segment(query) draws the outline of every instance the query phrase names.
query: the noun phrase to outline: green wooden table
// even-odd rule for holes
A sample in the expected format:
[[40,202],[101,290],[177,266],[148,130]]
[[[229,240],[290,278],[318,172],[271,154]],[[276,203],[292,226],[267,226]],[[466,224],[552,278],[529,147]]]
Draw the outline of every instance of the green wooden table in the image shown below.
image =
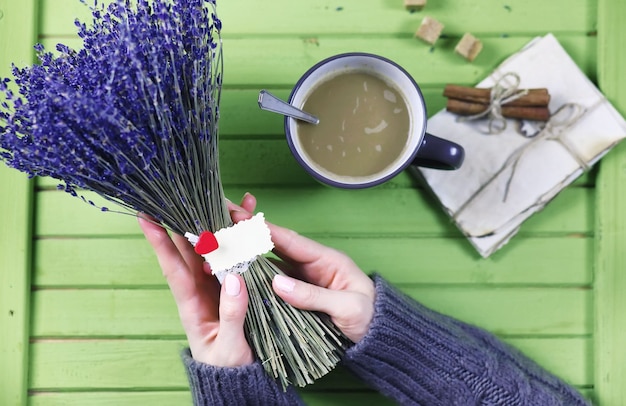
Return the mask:
[[[378,271],[410,295],[436,309],[491,330],[575,386],[596,403],[609,406],[626,404],[626,219],[626,148],[617,147],[593,170],[559,195],[544,211],[531,218],[512,241],[489,259],[481,259],[421,187],[405,173],[382,187],[360,191],[341,191],[318,185],[293,160],[284,141],[281,117],[258,110],[255,97],[262,87],[286,98],[296,79],[317,60],[343,51],[375,52],[402,63],[423,87],[430,115],[446,103],[441,93],[444,83],[475,84],[504,59],[535,36],[553,32],[585,73],[593,79],[622,113],[626,113],[626,83],[620,80],[626,57],[620,45],[626,38],[626,2],[619,0],[485,0],[431,1],[423,11],[411,13],[403,9],[402,0],[311,0],[306,2],[245,0],[217,3],[224,26],[225,73],[221,123],[221,160],[226,195],[236,201],[246,190],[255,193],[268,219],[348,252],[365,271]],[[0,380],[0,405],[176,405],[190,403],[186,379],[177,354],[185,342],[174,305],[152,253],[131,217],[102,213],[56,189],[48,180],[29,181],[21,174],[1,167],[0,172]],[[32,45],[39,40],[51,49],[57,42],[79,46],[73,24],[74,17],[88,17],[88,10],[77,0],[0,0],[0,77],[8,76],[11,61],[23,66],[33,61]],[[340,369],[302,392],[309,404],[389,404]],[[432,48],[412,37],[425,14],[445,23],[444,37]],[[484,50],[472,64],[452,52],[463,32],[471,32],[484,42]]]

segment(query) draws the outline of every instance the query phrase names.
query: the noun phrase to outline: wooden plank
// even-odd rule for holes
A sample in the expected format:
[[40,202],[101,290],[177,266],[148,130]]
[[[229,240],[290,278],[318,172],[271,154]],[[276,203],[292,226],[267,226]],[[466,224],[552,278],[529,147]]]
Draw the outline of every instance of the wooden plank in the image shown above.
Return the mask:
[[541,366],[562,379],[566,382],[577,387],[589,387],[593,386],[593,337],[575,338],[517,338],[505,339],[504,341],[522,351],[525,355],[534,360]]
[[95,336],[102,337],[183,336],[183,332],[174,302],[168,288],[154,290],[140,289],[89,290],[85,289],[73,290],[44,290],[32,292],[32,337]]
[[[375,53],[391,59],[402,65],[416,80],[419,84],[435,84],[442,85],[454,79],[454,83],[475,84],[485,77],[506,57],[517,51],[529,42],[535,36],[486,38],[482,40],[484,48],[479,57],[471,65],[454,53],[455,41],[439,46],[434,51],[411,38],[357,37],[344,38],[330,37],[313,44],[300,38],[288,38],[280,37],[262,38],[256,37],[224,40],[224,84],[225,88],[237,87],[260,89],[264,87],[276,87],[291,88],[305,71],[320,60],[339,53],[357,51]],[[594,76],[596,37],[587,37],[563,35],[557,33],[557,37],[579,66],[592,77]],[[61,42],[78,49],[81,43],[77,38],[44,38],[40,41],[49,49],[53,50],[57,42]]]
[[31,369],[29,389],[38,391],[59,390],[73,390],[126,389],[141,390],[156,389],[169,391],[176,390],[180,391],[188,388],[187,380],[179,353],[185,346],[185,341],[155,340],[76,340],[62,341],[53,341],[33,342],[31,353]]
[[[179,355],[180,350],[186,345],[184,341],[156,340],[59,340],[57,341],[36,341],[32,344],[30,392],[70,391],[77,392],[106,390],[163,391],[181,391],[189,388]],[[569,338],[528,338],[506,339],[508,343],[516,347],[532,358],[541,360],[545,368],[555,373],[571,384],[579,387],[592,385],[593,374],[587,372],[587,364],[592,361],[589,356],[592,339],[587,337],[571,337]],[[311,386],[305,388],[305,392],[364,391],[367,387],[343,368],[338,368]]]
[[134,406],[139,405],[162,406],[192,405],[191,393],[187,390],[173,391],[164,391],[156,390],[154,391],[130,392],[126,391],[118,392],[107,391],[103,392],[92,391],[88,392],[69,393],[61,392],[39,392],[31,393],[28,399],[29,406],[83,406],[87,405],[94,406]]
[[[495,3],[478,6],[472,0],[456,0],[453,7],[439,7],[429,4],[421,13],[411,13],[404,9],[402,1],[368,3],[367,7],[359,0],[330,1],[326,0],[309,1],[295,6],[290,0],[278,0],[267,3],[247,2],[244,8],[239,4],[225,1],[218,3],[218,13],[224,24],[224,35],[229,36],[268,34],[277,35],[340,35],[403,34],[411,37],[426,14],[445,22],[445,34],[459,36],[468,31],[483,34],[488,33],[494,35],[559,31],[583,34],[593,30],[596,16],[595,2],[579,0],[575,1],[510,0],[505,3]],[[90,18],[88,9],[75,0],[47,0],[42,3],[42,34],[47,35],[66,35],[73,32],[74,17]],[[568,18],[552,18],[562,14],[566,9]],[[489,24],[485,24],[485,15],[489,15]]]
[[[220,142],[220,158],[222,175],[221,179],[224,186],[241,188],[245,187],[256,188],[260,186],[271,187],[309,187],[316,188],[320,185],[299,165],[292,155],[284,139],[259,139],[253,137],[249,139],[225,139]],[[378,188],[402,188],[423,189],[422,185],[406,171]],[[37,184],[40,189],[56,190],[59,183],[55,178],[40,178]],[[588,176],[584,176],[575,185],[586,186],[593,185],[593,180]]]
[[58,239],[40,240],[36,242],[35,247],[36,256],[34,265],[33,286],[38,288],[45,287],[93,287],[97,286],[122,287],[153,287],[157,286],[165,287],[166,283],[152,249],[143,238],[138,236],[137,238],[91,239]]
[[510,288],[474,287],[470,288],[445,286],[445,287],[434,286],[432,287],[402,287],[402,291],[432,309],[486,329],[496,334],[505,336],[516,335],[585,335],[591,333],[593,326],[593,296],[590,289],[578,288],[536,288],[514,287]]
[[[438,46],[434,52],[412,39],[384,38],[352,38],[348,41],[340,38],[329,38],[319,41],[318,45],[312,45],[299,39],[278,39],[270,41],[264,39],[250,38],[239,40],[224,40],[225,59],[224,68],[228,74],[224,80],[225,86],[248,86],[261,83],[267,85],[271,84],[291,87],[308,68],[322,59],[339,53],[358,51],[379,54],[395,61],[401,65],[420,83],[445,84],[453,78],[456,83],[475,84],[486,76],[507,56],[517,51],[531,40],[532,36],[525,37],[486,38],[482,40],[484,47],[479,58],[469,65],[453,52],[456,42],[452,41],[445,45]],[[595,39],[589,37],[558,37],[568,51],[572,48],[580,48],[585,59],[591,54],[585,51],[593,48]],[[255,60],[254,64],[240,63],[244,60]],[[576,59],[580,52],[572,52],[572,56]]]
[[[223,184],[231,188],[236,187],[240,189],[245,187],[254,188],[261,186],[293,187],[318,186],[315,180],[305,173],[303,169],[296,165],[294,158],[285,149],[282,139],[285,135],[281,135],[281,140],[256,139],[258,138],[230,140],[221,142],[221,162],[228,162],[223,170],[222,179]],[[378,188],[411,188],[423,190],[423,185],[412,176],[409,171],[405,171]],[[270,155],[271,161],[269,167],[252,162],[243,160],[242,157],[252,157],[256,160],[260,152],[268,150],[268,145],[276,146],[275,153]],[[573,182],[572,186],[591,188],[595,187],[596,169],[583,174]],[[55,190],[60,182],[48,177],[36,179],[36,187],[40,190]],[[225,161],[225,155],[229,155],[232,162]]]
[[[0,233],[0,405],[21,405],[26,403],[27,381],[29,319],[30,265],[32,233],[31,223],[32,207],[32,182],[27,181],[26,176],[9,169],[0,163],[0,182],[3,192],[0,196],[0,213],[2,213],[2,229]],[[9,0],[0,0],[0,69],[0,78],[8,77],[10,73],[10,61],[23,66],[33,60],[32,44],[35,38],[36,0],[26,0],[18,2]]]
[[[451,243],[448,239],[414,238],[388,238],[374,237],[352,238],[327,237],[317,239],[322,243],[340,250],[357,259],[359,265],[367,272],[382,272],[391,283],[398,284],[414,283],[429,284],[520,285],[590,286],[592,282],[593,239],[576,237],[544,238],[517,238],[508,245],[507,249],[486,260],[479,257],[467,245]],[[38,288],[69,287],[145,287],[166,286],[152,249],[140,235],[132,238],[47,239],[36,241],[33,286]],[[447,260],[431,254],[445,251]]]
[[[282,116],[267,112],[260,109],[257,102],[259,89],[231,89],[223,90],[220,106],[220,136],[222,140],[233,137],[244,138],[253,140],[270,135],[278,139],[284,139],[284,121]],[[428,86],[428,83],[422,83],[422,90],[427,106],[427,110],[431,115],[446,107],[446,99],[443,95],[443,86]],[[291,90],[282,88],[269,88],[268,91],[285,100],[289,97]]]
[[[455,286],[404,286],[401,290],[431,308],[483,327],[500,335],[581,335],[590,334],[592,330],[592,295],[589,289],[581,288],[521,287]],[[63,289],[59,290],[40,290],[33,292],[32,337],[117,337],[182,336],[182,331],[175,306],[168,289],[116,289],[110,290]]]
[[[226,195],[236,202],[247,191],[254,193],[259,200],[258,210],[263,212],[270,221],[306,234],[320,236],[333,235],[340,236],[362,234],[385,236],[397,236],[462,237],[449,218],[431,198],[421,191],[413,189],[376,188],[351,192],[316,185],[310,188],[225,188]],[[56,190],[37,193],[37,214],[36,235],[40,237],[61,236],[75,236],[136,235],[138,230],[137,222],[133,217],[111,213],[103,213],[78,199]],[[593,190],[582,188],[569,188],[556,197],[544,210],[531,218],[524,224],[521,231],[522,235],[586,235],[593,230]],[[84,193],[89,198],[102,203],[102,199],[91,193]],[[459,239],[456,243],[468,246],[467,242]]]
[[3,229],[0,233],[0,398],[0,404],[20,405],[25,403],[27,375],[28,345],[30,310],[29,300],[30,296],[31,236],[32,183],[28,182],[22,175],[3,167],[0,170],[0,183],[6,192],[0,198],[0,211],[3,215],[2,225]]
[[[626,294],[626,249],[626,214],[624,210],[626,199],[626,146],[622,145],[608,155],[603,161],[597,184],[597,196],[596,233],[597,237],[595,270],[596,318],[594,335],[596,339],[595,356],[595,399],[599,405],[619,405],[626,404],[626,345]],[[600,0],[598,4],[598,73],[600,87],[607,97],[619,110],[622,114],[626,114],[626,84],[623,79],[623,70],[626,65],[626,56],[623,51],[623,44],[626,37],[626,28],[623,23],[623,18],[626,14],[626,3],[618,0]]]
[[[177,406],[191,404],[192,400],[188,393],[172,392],[149,392],[145,393],[125,392],[93,392],[89,393],[49,393],[35,394],[29,398],[29,405],[34,406],[81,406],[85,405],[100,406],[131,406],[140,405],[163,406]],[[306,392],[301,395],[306,405],[313,406],[357,406],[373,404],[383,406],[392,406],[397,404],[393,401],[375,392],[368,391],[356,393],[334,393]],[[590,396],[591,390],[582,390],[583,395]]]
[[[85,405],[98,406],[131,406],[140,405],[163,406],[178,406],[191,404],[192,400],[189,392],[167,392],[163,391],[147,392],[108,392],[50,393],[35,393],[29,399],[29,405],[34,406],[81,406]],[[374,404],[382,406],[391,406],[396,405],[392,400],[372,391],[367,390],[360,392],[339,393],[305,392],[301,394],[305,404],[312,406],[320,405],[327,406],[359,406],[365,404]]]

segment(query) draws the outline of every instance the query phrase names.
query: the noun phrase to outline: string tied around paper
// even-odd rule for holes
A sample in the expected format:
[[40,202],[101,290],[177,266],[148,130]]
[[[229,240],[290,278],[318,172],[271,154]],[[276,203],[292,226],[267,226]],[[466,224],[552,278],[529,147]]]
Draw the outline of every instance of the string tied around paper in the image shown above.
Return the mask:
[[[589,164],[583,159],[579,155],[570,145],[561,138],[562,132],[574,124],[584,115],[586,111],[585,107],[577,103],[565,103],[554,113],[541,131],[535,138],[542,139],[548,141],[552,140],[557,142],[562,146],[584,171],[590,169]],[[511,183],[516,173],[518,164],[522,156],[525,152],[534,143],[530,142],[514,154],[510,156],[505,164],[505,168],[513,162],[511,168],[511,174],[506,184],[503,198],[503,202],[506,202],[510,188]]]
[[477,114],[456,118],[460,122],[476,120],[485,117],[489,116],[488,127],[488,134],[497,134],[503,132],[507,126],[507,120],[502,114],[502,106],[520,98],[528,94],[528,89],[519,89],[521,78],[516,72],[507,72],[499,78],[491,88],[490,97],[490,103],[485,111]]
[[[476,198],[492,183],[507,170],[510,168],[511,172],[505,184],[502,203],[506,203],[512,182],[516,175],[518,165],[524,155],[531,148],[540,142],[553,141],[559,143],[579,165],[585,171],[590,169],[590,164],[583,158],[579,154],[562,136],[566,131],[574,125],[586,114],[594,110],[603,103],[606,99],[602,98],[592,105],[587,107],[577,103],[565,103],[554,113],[539,134],[532,138],[525,144],[512,153],[499,169],[477,190],[452,214],[452,218],[457,221]],[[480,235],[470,235],[475,238],[487,237],[499,231],[495,229]]]

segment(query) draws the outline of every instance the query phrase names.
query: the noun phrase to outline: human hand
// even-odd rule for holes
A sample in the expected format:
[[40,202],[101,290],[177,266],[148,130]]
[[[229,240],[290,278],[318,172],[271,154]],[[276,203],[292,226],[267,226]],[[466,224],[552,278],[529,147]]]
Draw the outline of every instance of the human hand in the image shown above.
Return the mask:
[[217,366],[232,367],[251,364],[254,359],[252,351],[246,340],[243,328],[248,302],[248,295],[243,279],[240,275],[228,274],[221,287],[216,277],[212,275],[209,265],[197,254],[186,238],[175,234],[170,238],[166,230],[154,223],[140,217],[139,224],[146,238],[152,246],[157,256],[161,268],[176,302],[181,322],[187,337],[192,356],[197,361]]
[[[273,282],[273,288],[277,295],[290,304],[300,309],[323,312],[329,315],[334,323],[351,341],[356,342],[366,335],[374,313],[375,286],[373,282],[348,256],[341,252],[323,245],[300,235],[294,231],[268,223],[275,247],[274,252],[283,261],[278,265],[289,276],[275,275]],[[242,200],[241,207],[229,202],[229,208],[233,221],[237,222],[251,217],[256,207],[256,197],[247,193]]]

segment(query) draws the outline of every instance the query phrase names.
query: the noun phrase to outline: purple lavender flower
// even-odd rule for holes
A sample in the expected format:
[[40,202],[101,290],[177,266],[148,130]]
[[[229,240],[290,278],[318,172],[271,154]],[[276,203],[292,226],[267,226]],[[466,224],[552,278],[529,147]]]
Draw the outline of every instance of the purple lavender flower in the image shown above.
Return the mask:
[[[0,103],[0,158],[9,166],[34,176],[49,176],[62,181],[58,188],[95,206],[93,202],[81,196],[77,189],[91,190],[131,211],[150,214],[176,233],[215,231],[231,224],[225,204],[219,172],[217,142],[220,92],[222,83],[221,28],[214,0],[115,0],[106,8],[93,1],[91,26],[77,20],[78,34],[83,39],[83,48],[76,50],[58,44],[55,55],[36,45],[40,64],[24,68],[13,67],[14,86],[6,79],[0,80],[0,89],[5,101]],[[258,257],[244,275],[250,298],[264,298],[252,301],[245,324],[246,334],[268,373],[279,379],[284,388],[291,384],[303,386],[332,370],[349,341],[324,315],[295,309],[271,293],[272,278],[280,271],[266,257]],[[11,93],[15,86],[20,93]]]
[[50,176],[63,182],[61,188],[76,196],[76,188],[95,191],[102,196],[134,211],[141,211],[152,215],[177,232],[195,232],[223,227],[222,221],[211,217],[206,209],[214,200],[209,198],[210,192],[221,194],[217,157],[218,111],[222,72],[220,33],[221,23],[216,16],[214,0],[139,0],[135,2],[116,0],[106,8],[95,1],[91,7],[93,19],[91,26],[77,20],[78,35],[83,39],[83,48],[77,51],[59,43],[54,54],[36,44],[40,64],[24,68],[13,67],[13,78],[20,95],[13,94],[9,88],[9,79],[0,80],[0,89],[6,101],[0,106],[0,157],[9,166],[34,176]]

